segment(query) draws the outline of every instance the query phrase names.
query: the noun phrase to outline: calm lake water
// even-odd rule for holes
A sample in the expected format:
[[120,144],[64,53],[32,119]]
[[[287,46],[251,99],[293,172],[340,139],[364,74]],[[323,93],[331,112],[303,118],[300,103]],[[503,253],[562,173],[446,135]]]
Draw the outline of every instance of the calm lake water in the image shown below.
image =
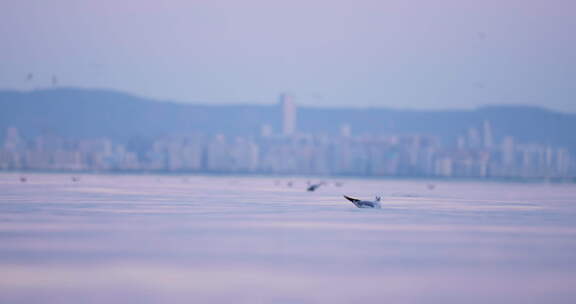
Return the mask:
[[[21,182],[18,174],[0,174],[0,303],[430,303],[576,303],[576,184],[545,184],[349,179],[326,179],[329,183],[314,192],[305,192],[307,178],[134,175],[80,175],[76,182],[67,174],[26,174],[27,182]],[[383,195],[383,209],[358,209],[342,198],[342,194],[368,199]],[[434,183],[435,189],[428,189],[427,183]]]

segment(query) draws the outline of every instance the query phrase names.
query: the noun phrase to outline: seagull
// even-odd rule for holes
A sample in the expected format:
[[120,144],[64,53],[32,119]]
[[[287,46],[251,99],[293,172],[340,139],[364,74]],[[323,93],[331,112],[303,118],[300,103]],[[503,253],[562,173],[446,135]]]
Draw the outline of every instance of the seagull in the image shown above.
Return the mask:
[[344,195],[344,197],[355,205],[356,207],[361,208],[377,208],[377,209],[381,208],[381,203],[380,205],[381,197],[377,196],[376,195],[375,201],[366,201],[353,198]]
[[307,183],[310,185],[307,187],[307,191],[309,192],[313,192],[314,191],[321,186],[324,185],[324,182],[319,182],[321,183],[313,184]]

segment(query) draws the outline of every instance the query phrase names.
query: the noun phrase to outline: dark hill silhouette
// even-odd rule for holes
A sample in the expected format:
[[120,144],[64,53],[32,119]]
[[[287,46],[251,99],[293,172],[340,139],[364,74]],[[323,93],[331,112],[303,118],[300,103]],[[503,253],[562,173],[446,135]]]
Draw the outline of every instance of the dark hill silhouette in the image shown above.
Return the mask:
[[274,107],[241,105],[215,106],[167,102],[161,102],[112,91],[98,90],[59,89],[36,91],[27,93],[11,92],[0,92],[0,129],[10,126],[18,127],[24,135],[31,136],[47,133],[78,138],[106,136],[118,140],[124,140],[131,137],[153,137],[171,134],[183,134],[193,132],[235,134],[253,134],[258,131],[263,120],[270,120],[271,115],[275,114]]

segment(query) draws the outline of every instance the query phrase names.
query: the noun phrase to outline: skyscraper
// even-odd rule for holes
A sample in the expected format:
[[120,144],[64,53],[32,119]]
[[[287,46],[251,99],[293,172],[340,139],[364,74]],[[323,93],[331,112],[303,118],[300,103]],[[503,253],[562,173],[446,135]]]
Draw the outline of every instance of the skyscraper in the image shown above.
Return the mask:
[[351,135],[351,128],[350,124],[346,123],[340,126],[340,136],[345,137],[350,137]]
[[280,103],[282,110],[282,131],[284,136],[291,136],[295,134],[296,128],[296,118],[297,120],[296,106],[293,100],[293,97],[285,93],[280,95]]
[[483,124],[483,144],[484,148],[488,149],[492,148],[493,143],[493,139],[491,123],[488,121],[484,121]]
[[12,151],[18,150],[21,146],[22,145],[22,141],[19,135],[18,129],[14,127],[9,127],[6,132],[4,144],[4,149]]
[[262,124],[260,130],[260,136],[263,137],[270,137],[272,134],[273,133],[272,126],[268,124]]

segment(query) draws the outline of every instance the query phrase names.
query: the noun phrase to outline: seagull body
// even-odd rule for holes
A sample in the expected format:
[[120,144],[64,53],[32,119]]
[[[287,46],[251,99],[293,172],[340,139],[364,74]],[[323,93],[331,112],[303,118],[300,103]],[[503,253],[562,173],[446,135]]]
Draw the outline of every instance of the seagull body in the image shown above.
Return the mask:
[[377,209],[381,208],[381,203],[380,205],[381,197],[376,197],[375,201],[366,201],[349,197],[345,195],[343,196],[357,207],[360,208],[377,208]]

